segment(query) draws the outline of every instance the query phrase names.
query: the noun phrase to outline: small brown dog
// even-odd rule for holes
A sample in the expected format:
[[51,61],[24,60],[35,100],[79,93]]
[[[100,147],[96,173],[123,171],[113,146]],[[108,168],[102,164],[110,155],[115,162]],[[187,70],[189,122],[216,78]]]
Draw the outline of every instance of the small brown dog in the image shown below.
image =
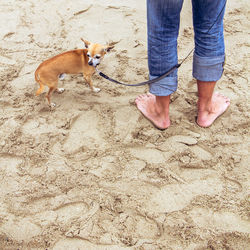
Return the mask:
[[111,44],[107,45],[94,44],[82,39],[81,39],[84,43],[86,49],[79,49],[68,51],[53,57],[41,63],[35,72],[35,80],[39,83],[40,87],[36,93],[37,97],[43,90],[45,85],[49,87],[49,91],[46,95],[50,107],[55,107],[55,103],[51,103],[51,96],[54,91],[60,93],[64,92],[64,88],[58,88],[58,79],[63,79],[65,74],[77,74],[82,73],[85,79],[89,85],[91,89],[95,92],[99,92],[101,89],[93,87],[92,76],[95,71],[95,66],[99,65],[105,54],[111,50],[115,46]]

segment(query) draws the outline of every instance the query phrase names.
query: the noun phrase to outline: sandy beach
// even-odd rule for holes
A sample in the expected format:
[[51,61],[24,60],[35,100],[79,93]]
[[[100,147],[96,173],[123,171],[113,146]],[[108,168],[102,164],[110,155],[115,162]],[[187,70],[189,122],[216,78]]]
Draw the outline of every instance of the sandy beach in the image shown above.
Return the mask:
[[[105,57],[98,69],[111,77],[127,83],[134,83],[148,80],[146,20],[146,3],[142,0],[124,0],[62,1],[5,0],[0,3],[0,212],[0,249],[106,250],[156,250],[160,249],[187,250],[223,249],[244,250],[250,249],[249,191],[250,141],[249,131],[250,123],[249,60],[250,4],[248,0],[228,1],[224,22],[226,50],[226,62],[223,76],[216,86],[216,90],[231,98],[230,108],[208,129],[198,127],[195,122],[197,97],[195,81],[192,77],[192,55],[179,69],[179,90],[172,95],[170,112],[171,127],[164,131],[159,131],[137,110],[134,101],[137,96],[148,91],[148,87],[129,87],[117,85],[95,75],[94,84],[102,90],[93,94],[81,75],[68,75],[58,86],[66,89],[63,94],[53,94],[53,100],[57,105],[55,109],[50,110],[45,99],[46,91],[36,98],[35,93],[39,87],[34,78],[34,72],[42,61],[65,51],[83,47],[81,37],[90,41],[100,43],[116,42],[115,48]],[[182,12],[178,46],[179,60],[183,59],[193,47],[192,9],[190,1],[185,1]]]

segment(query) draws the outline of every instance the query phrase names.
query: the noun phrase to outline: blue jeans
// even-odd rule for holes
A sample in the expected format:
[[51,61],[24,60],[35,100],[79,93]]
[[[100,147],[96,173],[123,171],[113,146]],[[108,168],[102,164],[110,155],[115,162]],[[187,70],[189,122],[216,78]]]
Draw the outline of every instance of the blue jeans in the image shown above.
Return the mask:
[[[224,9],[216,22],[217,18],[224,5],[226,0],[192,0],[195,47],[193,58],[193,77],[201,81],[216,81],[220,79],[223,72],[223,66],[225,58],[225,53],[223,29],[223,25]],[[172,67],[178,63],[177,50],[177,40],[179,32],[180,14],[184,0],[147,0],[147,14],[148,36],[148,60],[150,79],[155,78],[163,74]],[[170,75],[158,82],[149,85],[149,91],[153,94],[159,96],[167,96],[177,90],[177,69]],[[207,33],[212,25],[212,29]]]

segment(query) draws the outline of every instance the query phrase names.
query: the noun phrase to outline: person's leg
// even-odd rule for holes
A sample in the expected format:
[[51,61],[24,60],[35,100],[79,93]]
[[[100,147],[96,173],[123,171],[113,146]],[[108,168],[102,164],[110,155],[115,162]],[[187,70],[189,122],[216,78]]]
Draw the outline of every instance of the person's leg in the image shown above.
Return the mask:
[[192,0],[193,8],[193,20],[195,35],[195,50],[193,64],[193,76],[197,79],[198,95],[198,112],[197,123],[202,127],[209,127],[214,121],[218,117],[226,110],[230,103],[230,100],[226,97],[218,93],[214,93],[214,89],[216,82],[220,79],[223,72],[223,66],[225,58],[224,38],[223,31],[223,22],[224,10],[219,17],[219,15],[225,3],[225,0],[207,0],[203,1],[197,0]]
[[[163,74],[172,67],[177,64],[178,60],[177,55],[177,41],[179,30],[180,13],[182,8],[183,0],[147,0],[148,47],[148,60],[150,79],[155,78]],[[139,95],[135,101],[138,108],[155,126],[161,129],[165,129],[170,125],[169,112],[170,95],[177,90],[177,69],[167,77],[156,83],[151,84],[149,90],[151,94]]]

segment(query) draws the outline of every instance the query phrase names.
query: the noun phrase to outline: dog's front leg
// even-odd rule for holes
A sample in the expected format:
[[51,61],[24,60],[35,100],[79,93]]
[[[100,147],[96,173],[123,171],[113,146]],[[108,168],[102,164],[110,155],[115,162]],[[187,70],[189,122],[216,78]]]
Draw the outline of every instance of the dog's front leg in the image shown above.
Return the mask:
[[84,75],[84,78],[89,85],[92,90],[92,91],[97,92],[101,91],[100,90],[100,88],[97,88],[93,86],[92,77],[92,75]]

